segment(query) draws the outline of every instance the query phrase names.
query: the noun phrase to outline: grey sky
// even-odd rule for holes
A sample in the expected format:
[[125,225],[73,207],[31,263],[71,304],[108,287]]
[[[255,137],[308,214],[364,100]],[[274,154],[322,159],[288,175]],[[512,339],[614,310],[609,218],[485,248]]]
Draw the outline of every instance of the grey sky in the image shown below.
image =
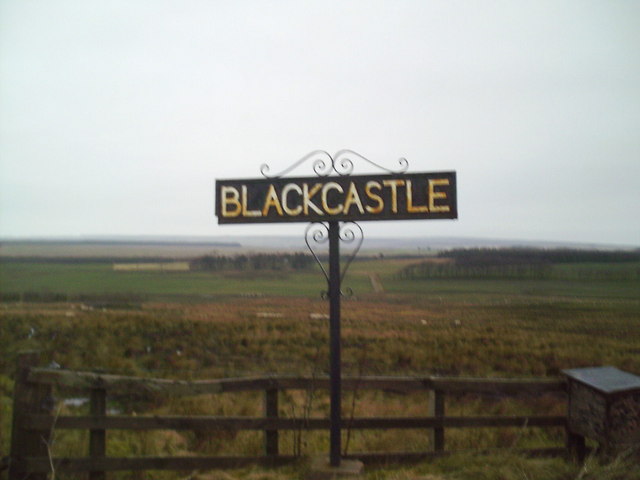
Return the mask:
[[[383,165],[395,166],[399,156],[408,158],[411,172],[457,170],[459,221],[380,222],[363,224],[366,235],[459,236],[598,242],[640,245],[640,33],[640,1],[273,1],[196,1],[0,0],[0,236],[155,235],[204,235],[302,233],[304,225],[218,227],[213,212],[213,185],[216,178],[258,177],[262,162],[281,170],[312,150],[352,149]],[[295,175],[313,175],[304,166]]]

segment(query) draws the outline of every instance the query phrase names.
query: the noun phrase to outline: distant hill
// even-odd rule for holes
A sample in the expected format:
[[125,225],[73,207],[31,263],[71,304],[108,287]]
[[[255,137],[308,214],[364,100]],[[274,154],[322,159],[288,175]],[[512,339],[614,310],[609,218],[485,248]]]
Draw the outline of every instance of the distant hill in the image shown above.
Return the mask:
[[[601,249],[612,250],[631,250],[636,249],[640,246],[591,243],[552,241],[514,240],[479,238],[449,237],[370,237],[365,234],[362,249],[366,251],[397,251],[423,253],[430,250],[437,251],[458,248],[510,248],[514,247],[543,248]],[[245,248],[258,250],[262,249],[273,250],[295,250],[306,249],[303,236],[251,236],[217,237],[228,242],[237,242]]]
[[142,245],[175,246],[185,246],[228,247],[240,247],[241,243],[230,241],[227,242],[203,239],[199,240],[190,240],[186,238],[142,237],[128,237],[116,238],[105,237],[103,238],[98,237],[96,238],[35,238],[13,239],[0,239],[0,246],[19,245],[47,245],[51,246],[60,245],[129,245],[133,246]]
[[[269,252],[278,251],[282,252],[307,251],[303,236],[285,235],[287,236],[225,236],[209,237],[153,236],[121,236],[58,238],[22,238],[0,239],[0,256],[11,257],[35,256],[44,257],[144,257],[191,258],[196,256],[212,254],[221,255],[264,251]],[[572,242],[513,240],[478,238],[436,237],[405,237],[397,238],[365,237],[361,252],[368,254],[423,254],[457,248],[507,248],[511,247],[592,249],[609,250],[637,250],[639,246]]]

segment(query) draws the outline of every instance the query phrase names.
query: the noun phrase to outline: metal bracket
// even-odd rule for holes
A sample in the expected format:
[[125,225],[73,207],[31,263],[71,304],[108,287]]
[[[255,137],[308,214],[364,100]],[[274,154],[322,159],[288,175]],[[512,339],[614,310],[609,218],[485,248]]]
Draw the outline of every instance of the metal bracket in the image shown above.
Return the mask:
[[[362,245],[364,238],[364,234],[360,225],[355,222],[343,222],[340,226],[339,237],[341,242],[348,244],[355,242],[355,247],[352,249],[340,274],[340,292],[343,297],[351,297],[354,291],[350,288],[342,289],[342,284],[348,270],[359,251]],[[305,243],[319,266],[328,284],[330,280],[329,275],[319,256],[314,249],[313,244],[323,244],[328,242],[329,236],[329,228],[327,224],[323,222],[315,222],[308,224],[305,230]],[[327,298],[328,292],[324,290],[321,294],[322,298]]]
[[332,172],[340,176],[349,176],[353,172],[354,166],[354,162],[351,158],[356,158],[390,174],[397,174],[404,173],[408,169],[409,163],[406,158],[402,157],[398,159],[399,168],[395,170],[384,167],[377,163],[354,151],[349,149],[343,149],[336,152],[333,156],[325,150],[314,150],[295,162],[290,166],[275,175],[270,174],[271,167],[266,163],[261,165],[260,170],[261,174],[266,178],[280,178],[292,171],[307,161],[312,160],[312,168],[315,174],[319,177],[324,177],[329,176]]

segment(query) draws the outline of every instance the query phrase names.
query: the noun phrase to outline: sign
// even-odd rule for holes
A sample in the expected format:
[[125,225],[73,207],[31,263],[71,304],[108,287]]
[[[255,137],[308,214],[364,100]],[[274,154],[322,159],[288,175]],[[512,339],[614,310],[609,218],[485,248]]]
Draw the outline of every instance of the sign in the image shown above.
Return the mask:
[[216,181],[216,203],[215,210],[219,224],[342,221],[398,220],[425,219],[457,219],[456,172],[431,172],[426,173],[356,176],[329,176],[325,177],[224,180]]
[[[396,173],[382,175],[350,176],[353,164],[349,157],[353,156],[388,171],[354,151],[345,149],[332,156],[324,150],[315,150],[282,172],[287,173],[302,163],[315,157],[314,170],[319,176],[308,178],[284,178],[279,176],[270,178],[237,180],[217,180],[215,187],[215,212],[220,224],[301,222],[318,223],[326,230],[327,236],[310,235],[318,243],[329,240],[329,274],[324,268],[308,241],[309,225],[305,234],[307,246],[321,267],[328,282],[330,350],[330,467],[338,467],[341,463],[341,382],[340,314],[341,283],[345,273],[340,268],[340,242],[353,240],[354,236],[342,235],[340,222],[352,222],[378,220],[457,219],[456,172],[435,172],[410,174]],[[360,247],[361,240],[347,264],[347,268]],[[405,169],[409,164],[402,157],[399,162]],[[263,164],[262,172],[266,177],[269,167]],[[338,176],[328,176],[332,170]]]

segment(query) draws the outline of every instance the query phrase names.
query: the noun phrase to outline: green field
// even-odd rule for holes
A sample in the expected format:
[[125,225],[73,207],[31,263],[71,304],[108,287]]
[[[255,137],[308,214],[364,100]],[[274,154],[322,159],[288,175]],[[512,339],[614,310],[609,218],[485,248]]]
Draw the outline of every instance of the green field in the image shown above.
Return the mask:
[[[26,261],[0,262],[0,292],[4,298],[16,299],[25,294],[35,298],[56,295],[61,298],[77,299],[81,296],[131,296],[150,300],[160,298],[208,298],[232,295],[269,295],[316,296],[327,287],[319,267],[302,272],[263,271],[221,272],[130,272],[114,271],[110,263],[67,263]],[[598,299],[638,300],[640,296],[640,277],[634,276],[629,279],[619,279],[621,274],[633,273],[640,269],[640,263],[603,265],[573,264],[555,267],[560,273],[549,279],[461,279],[455,278],[433,279],[398,279],[396,273],[405,265],[415,260],[374,259],[354,262],[344,283],[359,295],[373,293],[369,274],[379,274],[386,293],[416,294],[432,297],[466,299],[470,301],[492,301],[512,297],[546,298],[553,297],[574,297]],[[601,272],[598,276],[584,274],[593,271]]]
[[103,263],[72,264],[32,262],[17,262],[0,265],[0,290],[4,295],[20,293],[49,294],[58,294],[74,298],[82,295],[95,296],[128,296],[148,298],[167,297],[194,297],[206,298],[212,296],[260,294],[265,295],[280,295],[284,293],[298,296],[310,295],[324,288],[321,276],[313,272],[296,274],[294,279],[291,274],[278,272],[227,272],[223,274],[204,272],[130,272],[114,271],[111,264]]
[[[326,372],[328,363],[328,321],[316,316],[329,310],[320,293],[327,285],[318,267],[303,271],[145,272],[115,272],[110,263],[57,262],[26,260],[0,263],[0,340],[4,353],[0,360],[0,452],[4,455],[8,448],[12,379],[17,351],[35,348],[43,353],[43,362],[55,361],[67,368],[84,369],[100,368],[115,374],[176,378],[215,378],[270,373],[309,374]],[[640,375],[640,280],[619,272],[634,272],[639,264],[571,264],[558,266],[560,273],[546,279],[403,279],[397,275],[404,266],[421,259],[370,258],[354,262],[344,283],[356,293],[343,301],[343,370],[345,374],[443,375],[487,377],[559,377],[561,369],[609,364]],[[494,479],[639,479],[640,473],[623,462],[617,469],[592,458],[586,471],[561,459],[533,460],[510,454],[509,447],[562,445],[561,431],[533,432],[464,430],[447,437],[449,446],[461,449],[496,446],[507,449],[502,455],[483,457],[465,455],[417,466],[367,472],[367,478]],[[114,434],[109,439],[112,455],[144,454],[255,453],[262,447],[259,434],[225,440],[168,432],[159,436]],[[117,408],[147,413],[260,415],[260,400],[253,396],[172,400],[162,402],[121,400]],[[447,406],[449,412],[510,414],[540,408],[548,414],[562,414],[564,405],[548,397],[530,402],[460,398]],[[364,415],[424,414],[424,398],[385,394],[358,397],[357,410]],[[423,432],[373,434],[354,437],[352,449],[394,449],[399,443],[418,449],[424,446]],[[311,433],[303,441],[293,438],[284,439],[283,449],[301,449],[302,455],[326,451],[326,437]],[[227,473],[225,478],[296,478],[295,470],[249,470]],[[87,439],[69,434],[58,437],[57,453],[85,449]],[[299,410],[303,394],[283,399],[283,416]],[[378,275],[385,292],[374,293],[369,275]],[[326,401],[319,397],[312,411],[319,415],[326,414]],[[598,275],[579,275],[597,269]],[[139,478],[124,474],[118,478]]]

